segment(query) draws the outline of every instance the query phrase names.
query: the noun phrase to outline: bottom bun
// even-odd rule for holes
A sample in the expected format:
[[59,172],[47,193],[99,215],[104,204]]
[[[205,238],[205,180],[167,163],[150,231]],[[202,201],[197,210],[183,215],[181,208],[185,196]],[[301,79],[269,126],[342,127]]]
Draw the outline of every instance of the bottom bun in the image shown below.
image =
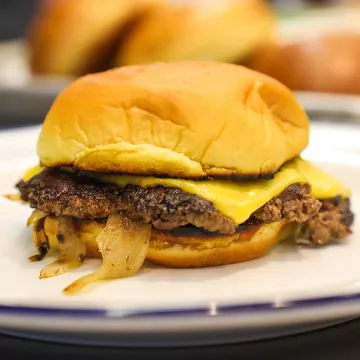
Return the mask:
[[[249,226],[231,235],[227,235],[206,233],[198,230],[189,230],[184,234],[180,234],[176,231],[160,231],[153,228],[151,236],[150,243],[147,255],[147,259],[155,263],[171,267],[185,268],[192,267],[204,267],[237,263],[257,258],[265,254],[278,242],[290,236],[295,230],[294,225],[290,224],[285,225],[281,222],[277,222],[261,226]],[[77,233],[81,240],[85,243],[87,251],[86,256],[101,258],[96,239],[99,234],[105,225],[105,222],[95,221],[90,220],[88,221],[76,221],[76,225]],[[49,240],[50,248],[59,249],[59,244],[57,238],[58,218],[51,216],[45,218],[44,226],[44,230]]]
[[[160,232],[154,229],[147,256],[147,259],[158,264],[174,267],[202,267],[222,265],[242,262],[257,258],[265,254],[278,242],[286,238],[291,234],[293,226],[284,226],[281,222],[277,222],[259,227],[252,227],[231,235],[221,235],[214,237],[199,236],[196,244],[193,237],[190,238],[173,236],[170,232]],[[164,241],[168,240],[171,246],[160,246]]]

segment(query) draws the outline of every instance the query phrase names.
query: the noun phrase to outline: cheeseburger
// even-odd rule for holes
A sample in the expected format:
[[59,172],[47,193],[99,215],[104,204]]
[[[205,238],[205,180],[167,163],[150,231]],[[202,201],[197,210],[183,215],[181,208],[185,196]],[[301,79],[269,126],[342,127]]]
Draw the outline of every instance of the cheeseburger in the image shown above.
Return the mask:
[[353,219],[349,199],[349,190],[338,181],[298,156],[308,143],[310,121],[290,90],[274,79],[240,66],[208,62],[183,62],[130,66],[82,77],[71,84],[58,96],[45,119],[38,141],[39,165],[27,171],[17,186],[23,199],[35,209],[27,223],[33,227],[33,239],[39,253],[30,260],[41,260],[51,248],[59,251],[59,259],[43,269],[40,278],[55,276],[80,266],[86,257],[101,257],[102,264],[98,271],[79,279],[64,290],[72,294],[94,280],[131,276],[137,272],[145,260],[172,267],[202,267],[242,262],[264,255],[278,242],[286,238],[304,239],[319,246],[348,236]]

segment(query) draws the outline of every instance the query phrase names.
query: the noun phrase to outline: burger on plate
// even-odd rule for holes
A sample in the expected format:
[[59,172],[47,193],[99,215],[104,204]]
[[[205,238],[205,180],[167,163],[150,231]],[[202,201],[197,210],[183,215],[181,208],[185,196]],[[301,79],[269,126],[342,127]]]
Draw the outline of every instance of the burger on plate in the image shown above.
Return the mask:
[[17,186],[23,199],[35,209],[28,222],[33,228],[33,239],[39,251],[31,260],[41,260],[51,248],[59,250],[59,259],[41,271],[41,277],[55,276],[80,266],[86,257],[102,257],[103,262],[99,270],[78,280],[64,290],[72,294],[94,280],[131,276],[139,270],[145,260],[172,267],[201,267],[243,262],[263,255],[284,238],[305,239],[314,244],[322,244],[347,237],[353,220],[349,198],[350,190],[334,178],[298,156],[308,143],[309,119],[289,89],[274,79],[240,66],[209,62],[178,62],[124,67],[80,78],[70,85],[57,97],[44,122],[38,142],[39,166],[28,170]]

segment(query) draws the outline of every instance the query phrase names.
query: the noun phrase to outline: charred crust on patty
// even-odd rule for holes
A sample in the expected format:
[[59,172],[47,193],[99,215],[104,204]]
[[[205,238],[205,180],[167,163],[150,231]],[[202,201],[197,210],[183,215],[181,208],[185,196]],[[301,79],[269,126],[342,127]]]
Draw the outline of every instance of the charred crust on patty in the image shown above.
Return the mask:
[[[175,238],[185,237],[191,237],[198,238],[200,241],[202,238],[207,240],[212,239],[216,240],[218,238],[224,238],[224,234],[217,232],[213,232],[207,231],[201,228],[196,227],[192,225],[187,225],[179,227],[167,231],[171,236]],[[263,226],[263,224],[253,224],[245,223],[236,227],[235,232],[240,234],[248,233],[253,234]]]
[[[279,170],[278,171],[266,173],[256,174],[241,174],[231,175],[221,174],[217,175],[191,176],[173,176],[169,174],[166,175],[162,174],[158,174],[154,172],[149,172],[145,173],[141,172],[134,172],[130,174],[135,176],[154,177],[158,178],[177,179],[196,181],[217,180],[241,181],[254,180],[272,180],[276,174]],[[92,178],[97,175],[101,174],[114,175],[129,175],[129,173],[125,172],[117,171],[105,171],[101,172],[97,171],[87,171],[76,167],[71,165],[71,171],[79,176],[83,176]],[[57,167],[53,169],[60,169],[60,167]]]

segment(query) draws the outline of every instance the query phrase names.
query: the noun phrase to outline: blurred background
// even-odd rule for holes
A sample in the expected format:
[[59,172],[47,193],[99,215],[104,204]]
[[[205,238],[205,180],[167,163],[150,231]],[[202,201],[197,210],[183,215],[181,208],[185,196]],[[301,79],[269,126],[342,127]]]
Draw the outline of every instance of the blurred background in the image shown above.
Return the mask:
[[212,60],[240,64],[264,73],[276,78],[295,91],[308,108],[359,108],[360,82],[360,1],[293,0],[62,0],[2,0],[0,4],[0,125],[25,122],[41,122],[57,93],[69,82],[84,74],[105,70],[113,67],[159,61],[190,60]]

